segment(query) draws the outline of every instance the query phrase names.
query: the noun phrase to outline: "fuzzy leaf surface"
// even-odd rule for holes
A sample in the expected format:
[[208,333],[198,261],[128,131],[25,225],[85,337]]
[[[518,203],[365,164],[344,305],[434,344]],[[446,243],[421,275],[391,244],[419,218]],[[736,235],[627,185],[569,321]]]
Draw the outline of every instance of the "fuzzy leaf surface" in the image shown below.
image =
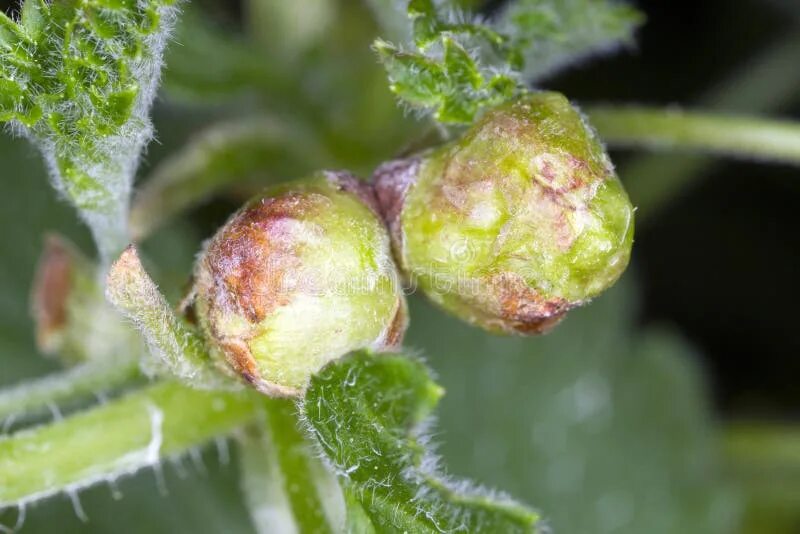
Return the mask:
[[304,402],[305,416],[323,451],[339,474],[349,498],[359,502],[363,510],[350,511],[349,525],[368,532],[369,523],[379,532],[427,533],[432,532],[500,532],[509,533],[540,532],[541,522],[536,512],[501,495],[472,488],[469,483],[451,481],[436,471],[436,459],[429,450],[422,426],[431,414],[443,391],[431,378],[423,362],[400,355],[379,355],[356,353],[329,366],[313,379]]
[[92,230],[101,252],[107,258],[120,251],[127,241],[126,217],[129,193],[141,150],[152,135],[149,112],[160,73],[161,58],[167,32],[176,14],[175,0],[69,0],[54,2],[25,0],[18,21],[0,13],[0,122],[11,122],[14,128],[34,141],[43,153],[55,186],[80,212]]
[[528,83],[593,53],[609,50],[631,42],[633,32],[643,19],[639,12],[623,3],[612,0],[523,0],[509,3],[496,19],[489,20],[476,17],[462,10],[460,1],[411,0],[407,5],[407,31],[399,31],[397,17],[386,17],[388,6],[376,1],[374,6],[388,34],[398,40],[399,44],[377,39],[374,48],[386,70],[391,90],[410,108],[432,115],[436,121],[446,124],[469,124],[483,108],[493,106],[525,91]]

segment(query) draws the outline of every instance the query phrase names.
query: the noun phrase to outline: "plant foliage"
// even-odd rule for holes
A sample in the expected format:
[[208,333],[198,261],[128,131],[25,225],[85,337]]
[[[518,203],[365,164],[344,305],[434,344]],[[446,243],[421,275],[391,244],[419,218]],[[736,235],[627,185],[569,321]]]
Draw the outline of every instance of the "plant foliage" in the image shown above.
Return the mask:
[[589,53],[631,40],[633,31],[642,19],[638,12],[626,5],[609,0],[525,0],[513,3],[496,19],[488,20],[473,17],[462,11],[452,2],[437,2],[433,0],[410,0],[406,13],[412,28],[410,41],[398,46],[378,38],[374,46],[387,72],[393,92],[411,108],[431,113],[437,122],[463,124],[470,123],[480,109],[497,104],[524,90],[528,81]]
[[500,532],[509,533],[540,532],[541,522],[537,513],[504,496],[473,488],[469,483],[449,480],[437,471],[437,459],[433,456],[424,430],[427,422],[443,391],[431,378],[424,364],[405,355],[375,355],[357,353],[329,366],[314,378],[304,401],[305,415],[312,431],[343,482],[345,491],[364,508],[355,510],[359,517],[350,521],[377,532]]
[[39,146],[49,166],[54,184],[80,211],[94,233],[101,251],[108,258],[121,250],[127,240],[127,214],[128,198],[141,150],[152,135],[149,112],[158,82],[166,33],[176,15],[175,0],[69,0],[54,2],[27,0],[23,2],[17,22],[0,13],[0,122],[9,122]]

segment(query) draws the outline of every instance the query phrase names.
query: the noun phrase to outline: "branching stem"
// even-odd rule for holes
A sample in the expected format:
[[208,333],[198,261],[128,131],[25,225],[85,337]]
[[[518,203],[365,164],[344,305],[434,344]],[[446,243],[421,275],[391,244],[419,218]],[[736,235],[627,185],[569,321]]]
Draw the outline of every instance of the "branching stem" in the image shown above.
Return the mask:
[[260,398],[254,393],[207,392],[191,389],[174,382],[163,382],[145,388],[113,401],[48,425],[20,432],[0,442],[0,507],[21,505],[61,492],[73,492],[102,480],[112,480],[159,462],[165,457],[182,454],[205,443],[216,436],[228,434],[254,418],[260,405]]
[[36,380],[25,382],[11,388],[0,391],[0,423],[11,417],[19,418],[33,416],[49,407],[83,399],[99,393],[114,390],[139,375],[139,367],[137,362],[110,362],[108,363],[86,363],[63,372],[52,374]]

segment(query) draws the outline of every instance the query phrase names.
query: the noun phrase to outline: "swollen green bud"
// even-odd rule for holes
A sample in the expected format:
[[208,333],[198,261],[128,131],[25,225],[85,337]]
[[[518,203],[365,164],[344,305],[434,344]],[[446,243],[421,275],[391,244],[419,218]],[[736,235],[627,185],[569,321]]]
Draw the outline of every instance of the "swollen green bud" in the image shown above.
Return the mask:
[[406,308],[391,255],[389,237],[376,210],[371,189],[352,177],[342,173],[321,173],[310,179],[273,188],[249,202],[227,222],[212,239],[197,264],[195,274],[195,308],[199,322],[216,356],[224,360],[232,370],[263,392],[274,395],[294,395],[303,391],[311,375],[329,362],[355,350],[367,348],[382,350],[398,346],[406,327]]
[[391,232],[395,253],[401,268],[438,304],[466,320],[494,332],[530,334],[542,332],[553,326],[570,309],[587,301],[613,284],[628,265],[633,233],[633,209],[600,141],[564,96],[555,93],[537,93],[527,95],[489,111],[458,140],[416,157],[387,163],[374,173],[376,193]]

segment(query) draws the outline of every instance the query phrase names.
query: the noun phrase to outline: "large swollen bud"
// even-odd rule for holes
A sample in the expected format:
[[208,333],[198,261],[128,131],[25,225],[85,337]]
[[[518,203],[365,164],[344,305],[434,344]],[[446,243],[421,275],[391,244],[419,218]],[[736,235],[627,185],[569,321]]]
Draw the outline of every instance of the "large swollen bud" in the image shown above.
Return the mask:
[[374,182],[378,199],[391,232],[396,257],[401,267],[433,301],[467,321],[494,332],[530,334],[546,331],[570,309],[582,304],[613,284],[625,269],[629,260],[633,233],[633,209],[600,141],[564,96],[554,93],[531,93],[489,111],[458,140],[418,156],[387,163],[375,172]]
[[391,255],[389,236],[376,210],[371,189],[345,173],[320,173],[313,178],[273,188],[248,202],[211,238],[195,269],[195,312],[213,352],[240,376],[260,390],[271,395],[294,395],[303,391],[311,375],[332,360],[363,347],[381,351],[399,345],[406,326],[406,308]]

